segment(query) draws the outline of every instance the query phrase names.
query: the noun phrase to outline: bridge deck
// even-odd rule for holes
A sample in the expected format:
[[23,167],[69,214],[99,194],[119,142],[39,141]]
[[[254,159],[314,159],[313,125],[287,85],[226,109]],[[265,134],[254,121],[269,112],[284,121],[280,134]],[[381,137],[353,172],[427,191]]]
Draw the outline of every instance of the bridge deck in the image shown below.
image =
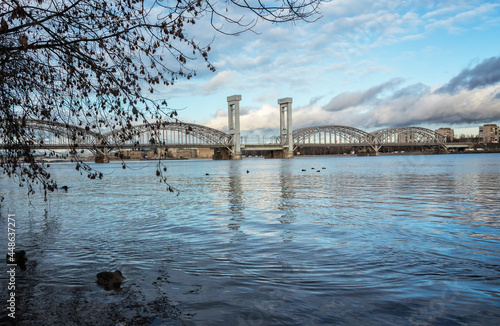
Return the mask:
[[283,150],[284,148],[284,146],[279,144],[245,144],[241,146],[242,151],[243,150],[260,150],[264,151],[279,150]]
[[473,143],[447,143],[446,146],[448,148],[468,148],[473,146]]
[[[127,144],[99,145],[79,144],[76,149],[101,149],[105,148],[112,149],[150,149],[173,148],[219,148],[230,147],[230,145],[214,144],[186,143],[188,144]],[[365,143],[336,143],[332,144],[326,143],[300,143],[293,146],[296,147],[359,147],[370,146],[373,144]],[[283,150],[283,145],[277,144],[242,144],[240,149],[247,150],[261,150],[265,151],[278,150]],[[69,144],[45,144],[41,145],[33,145],[32,149],[67,149],[71,147]],[[387,143],[382,145],[392,147],[411,146],[424,146],[435,145],[434,143],[420,142],[414,143]],[[446,143],[446,148],[465,148],[472,147],[475,143]],[[8,147],[3,144],[0,144],[0,149],[5,149]]]
[[[79,127],[60,122],[28,120],[27,125],[36,137],[36,142],[44,142],[44,144],[35,144],[31,148],[53,150],[66,149],[87,150],[104,154],[121,149],[135,149],[202,148],[224,149],[234,154],[236,146],[234,135],[196,124],[177,122],[154,125],[147,124],[134,126],[133,132],[125,138],[120,138],[115,131],[102,134],[91,131],[87,131]],[[476,143],[446,143],[445,137],[429,129],[418,127],[408,127],[388,128],[369,133],[352,127],[334,125],[297,129],[286,139],[291,139],[293,144],[288,145],[295,148],[308,147],[348,147],[378,150],[384,147],[428,146],[446,148],[462,148],[473,147]],[[241,149],[249,151],[288,151],[288,147],[272,140],[267,143],[244,143],[242,138]],[[0,144],[0,150],[9,149],[8,145]],[[281,137],[269,137],[278,141]],[[150,141],[157,142],[152,145]],[[127,139],[125,144],[122,139]]]

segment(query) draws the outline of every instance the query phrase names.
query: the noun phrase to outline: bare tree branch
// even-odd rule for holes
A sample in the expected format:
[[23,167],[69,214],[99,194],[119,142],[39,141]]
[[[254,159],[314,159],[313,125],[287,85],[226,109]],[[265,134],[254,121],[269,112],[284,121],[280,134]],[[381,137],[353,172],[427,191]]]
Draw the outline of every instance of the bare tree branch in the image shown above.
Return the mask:
[[[78,138],[85,133],[96,134],[112,131],[117,140],[129,140],[134,136],[133,125],[140,122],[153,126],[171,120],[175,115],[165,101],[155,101],[150,97],[156,87],[173,85],[179,78],[190,79],[196,75],[190,64],[193,60],[205,60],[208,70],[215,71],[215,67],[209,61],[210,44],[200,45],[193,36],[187,35],[188,26],[207,18],[215,30],[221,33],[237,35],[253,28],[261,20],[277,23],[315,20],[318,16],[318,7],[323,0],[227,0],[220,2],[213,0],[108,0],[3,0],[0,4],[0,142],[4,148],[0,157],[0,171],[24,185],[33,193],[37,184],[46,192],[57,189],[57,185],[47,170],[47,165],[36,161],[33,147],[38,131],[30,128],[26,121],[42,121],[79,126]],[[102,174],[83,162],[77,161],[75,169],[91,178],[101,178]],[[171,192],[175,189],[167,184],[165,168],[159,162],[157,174]],[[159,137],[158,130],[152,127],[152,139]],[[76,140],[69,152],[79,151]],[[96,152],[104,140],[95,141]],[[53,151],[48,151],[51,156],[60,155]]]

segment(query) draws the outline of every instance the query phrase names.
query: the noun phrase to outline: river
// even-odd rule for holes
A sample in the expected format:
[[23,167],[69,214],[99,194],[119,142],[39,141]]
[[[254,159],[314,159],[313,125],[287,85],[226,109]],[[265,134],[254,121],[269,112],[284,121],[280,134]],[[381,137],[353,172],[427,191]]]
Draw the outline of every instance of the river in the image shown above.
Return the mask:
[[[50,168],[60,186],[67,185],[69,190],[51,193],[45,203],[40,192],[28,199],[26,190],[4,176],[0,181],[0,192],[5,198],[0,211],[0,231],[6,235],[8,214],[13,214],[16,222],[16,248],[27,250],[27,270],[16,269],[16,320],[19,325],[438,325],[499,325],[500,318],[500,154],[471,154],[467,155],[421,155],[365,157],[320,157],[285,160],[246,159],[238,161],[187,160],[166,162],[169,183],[180,190],[180,195],[169,193],[155,175],[156,161],[127,162],[129,169],[123,170],[118,162],[91,165],[105,174],[103,180],[90,180],[80,175],[70,163],[54,163]],[[96,272],[121,270],[126,279],[120,289],[108,291],[94,281]],[[7,308],[9,275],[4,272],[0,275],[2,311],[0,323],[9,320]],[[6,240],[1,243],[7,252]]]

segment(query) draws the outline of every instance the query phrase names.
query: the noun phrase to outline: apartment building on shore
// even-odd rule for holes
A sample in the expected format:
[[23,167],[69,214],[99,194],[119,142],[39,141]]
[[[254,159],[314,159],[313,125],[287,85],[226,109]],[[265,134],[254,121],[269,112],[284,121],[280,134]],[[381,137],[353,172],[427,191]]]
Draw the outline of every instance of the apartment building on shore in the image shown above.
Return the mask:
[[483,143],[487,144],[488,143],[499,143],[499,126],[495,124],[486,124],[484,125],[479,127],[479,138],[482,139]]
[[448,128],[440,128],[434,131],[438,132],[437,133],[446,137],[447,142],[450,142],[454,140],[454,129]]

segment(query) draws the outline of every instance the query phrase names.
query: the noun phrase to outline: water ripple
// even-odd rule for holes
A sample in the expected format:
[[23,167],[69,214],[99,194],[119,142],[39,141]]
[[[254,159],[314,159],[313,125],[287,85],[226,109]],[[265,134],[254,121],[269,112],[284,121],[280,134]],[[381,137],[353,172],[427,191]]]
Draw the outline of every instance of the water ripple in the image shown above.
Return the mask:
[[[194,161],[168,162],[170,182],[183,190],[180,196],[171,195],[154,177],[155,163],[132,161],[133,171],[124,171],[115,163],[98,166],[106,172],[105,180],[90,181],[75,175],[70,165],[54,164],[51,171],[71,189],[53,195],[46,204],[36,196],[29,206],[22,191],[3,179],[0,188],[6,197],[0,221],[5,228],[6,207],[18,217],[17,244],[29,252],[28,269],[19,274],[19,325],[65,325],[88,319],[88,325],[209,325],[232,324],[247,325],[386,324],[494,324],[500,319],[498,297],[500,237],[498,191],[500,165],[497,154],[463,156],[365,157],[298,158],[291,160]],[[120,289],[108,292],[94,282],[97,271],[121,269],[126,278]],[[326,167],[318,172],[310,167]]]

